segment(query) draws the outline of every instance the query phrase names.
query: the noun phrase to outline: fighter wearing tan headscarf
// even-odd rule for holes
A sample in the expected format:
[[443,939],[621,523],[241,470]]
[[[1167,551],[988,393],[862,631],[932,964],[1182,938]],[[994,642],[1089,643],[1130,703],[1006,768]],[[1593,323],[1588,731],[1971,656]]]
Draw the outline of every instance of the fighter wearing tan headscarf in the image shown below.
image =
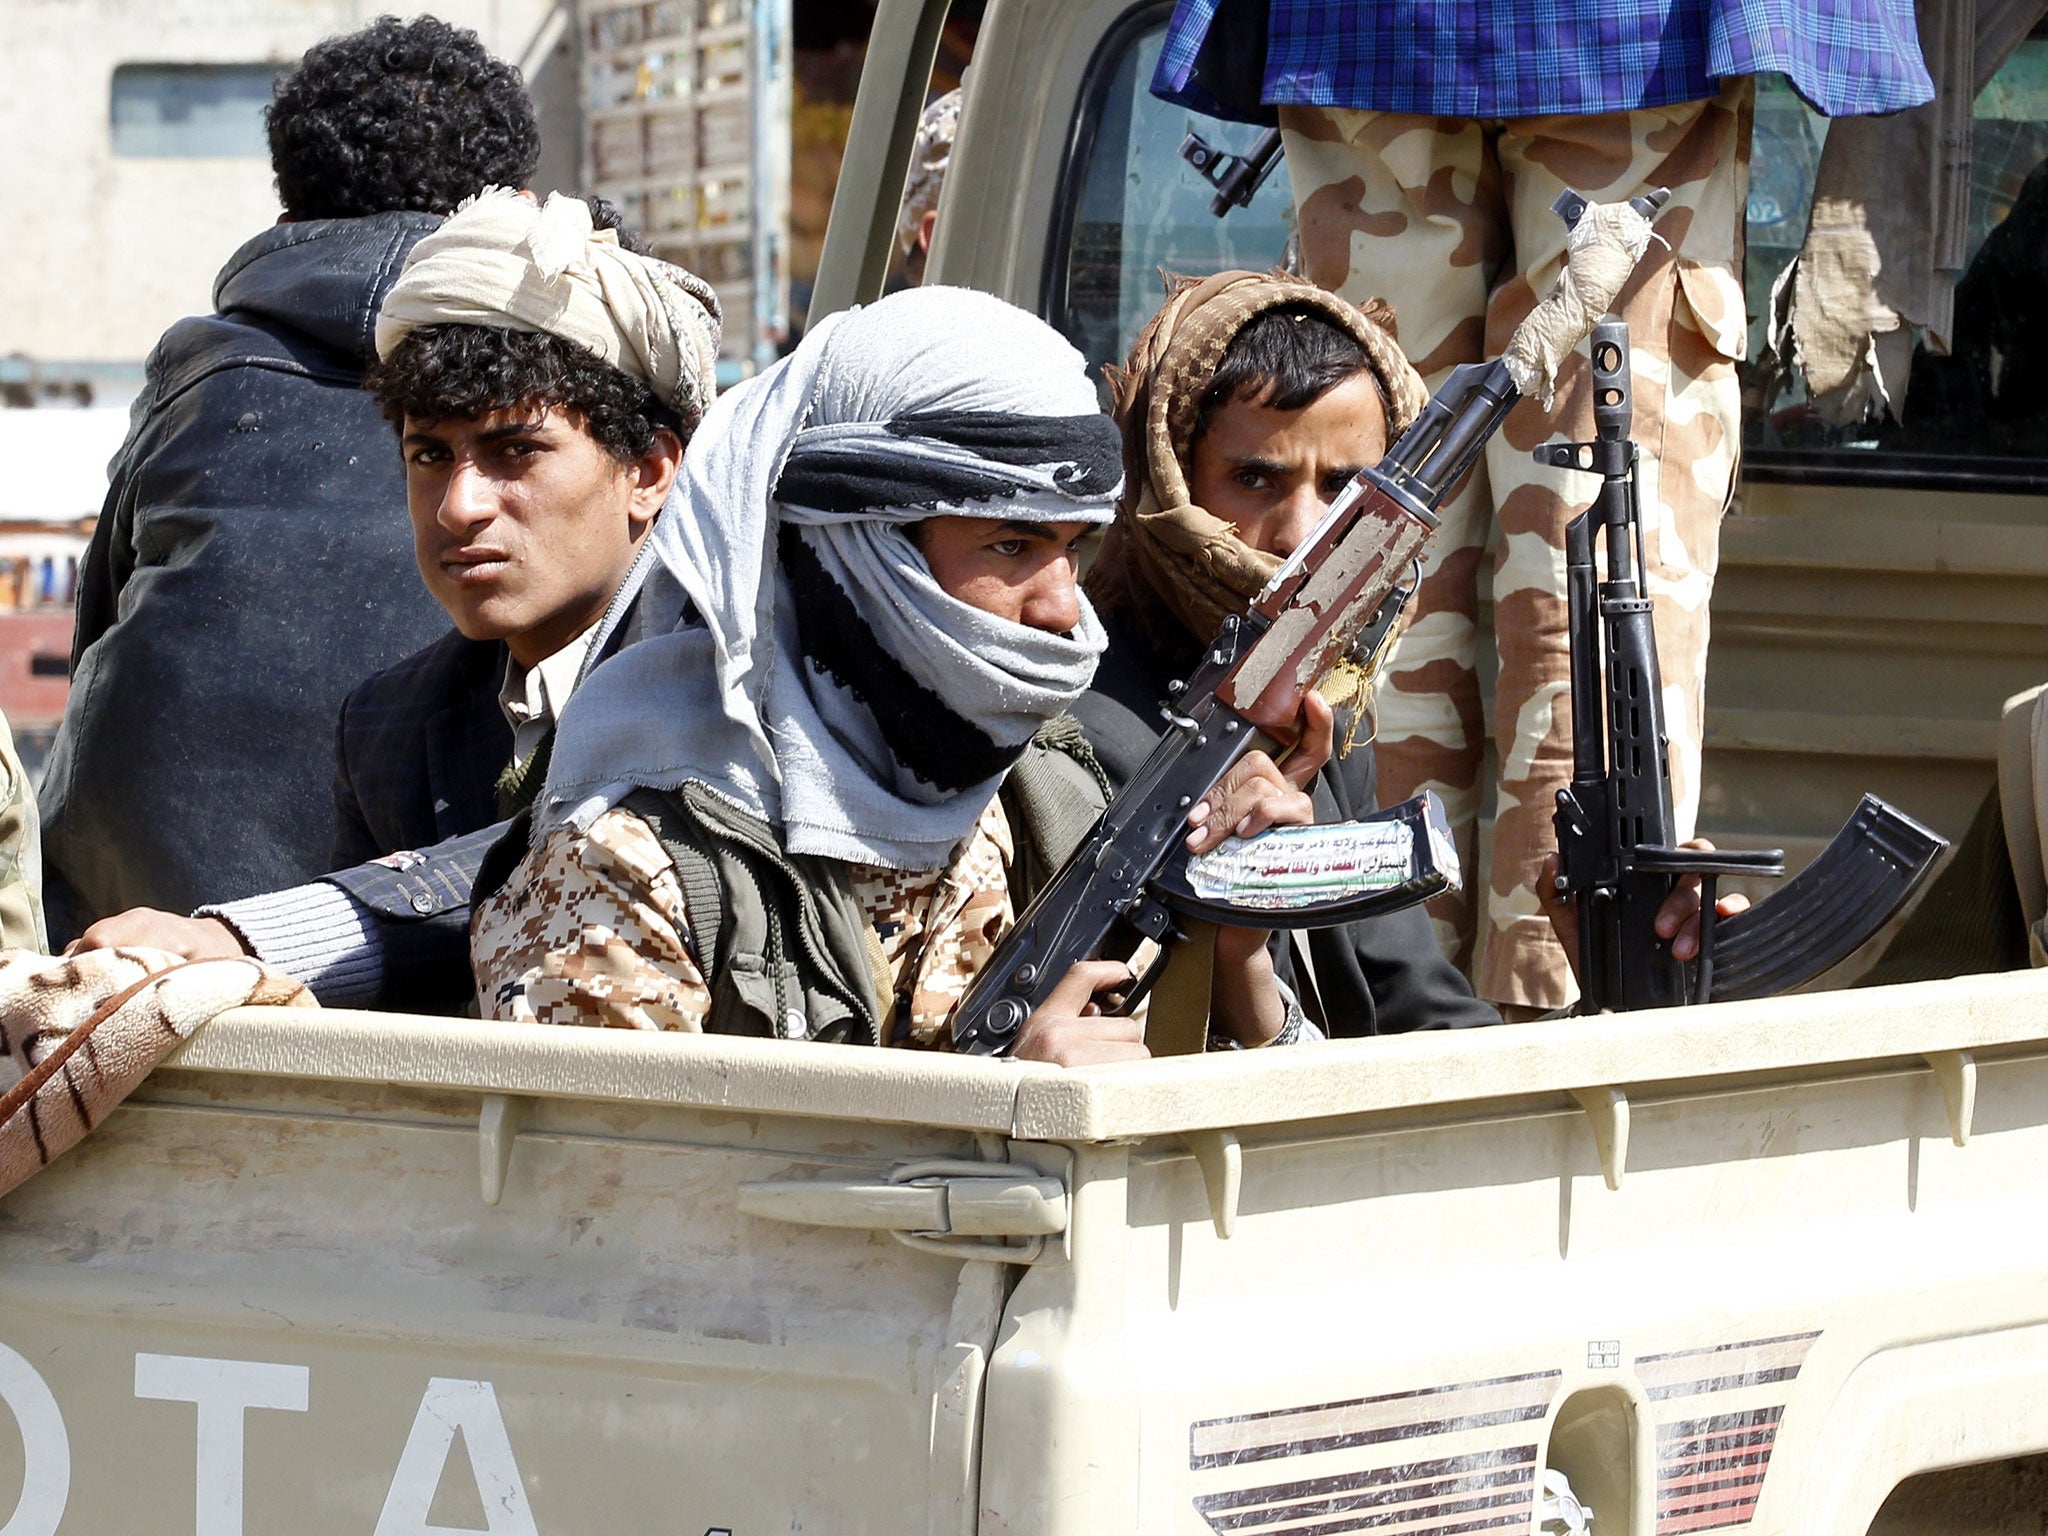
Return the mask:
[[380,312],[372,393],[398,428],[421,574],[458,629],[358,687],[344,708],[338,743],[336,863],[386,856],[301,887],[230,903],[193,918],[138,908],[93,925],[65,959],[0,953],[0,1060],[28,1071],[0,1101],[0,1192],[28,1177],[82,1137],[171,1050],[223,1009],[247,1002],[356,1004],[459,1013],[470,996],[467,895],[483,852],[497,837],[501,794],[539,788],[555,714],[591,667],[643,633],[673,627],[682,595],[636,560],[688,437],[711,401],[720,328],[716,296],[695,276],[630,249],[577,199],[492,191],[467,203],[417,246]]
[[[1125,368],[1111,372],[1127,467],[1125,496],[1087,583],[1112,639],[1093,692],[1075,709],[1112,778],[1129,777],[1157,737],[1159,701],[1229,614],[1241,613],[1355,470],[1382,457],[1390,437],[1413,421],[1427,394],[1396,342],[1384,307],[1358,308],[1297,278],[1240,271],[1171,283],[1165,305],[1139,336]],[[1359,1035],[1498,1022],[1441,954],[1420,908],[1311,935],[1278,955],[1276,965],[1333,1034]],[[1329,764],[1314,787],[1317,822],[1346,819],[1374,810],[1364,658],[1333,671],[1323,692],[1339,709],[1338,741],[1352,747]],[[1227,929],[1218,946],[1237,942]]]
[[[1259,317],[1282,312],[1290,326],[1317,320],[1333,337],[1332,358],[1343,357],[1346,339],[1359,358],[1342,373],[1367,378],[1377,390],[1381,442],[1410,424],[1428,394],[1387,327],[1388,312],[1374,305],[1362,310],[1291,275],[1230,271],[1205,279],[1174,280],[1166,302],[1139,335],[1124,369],[1112,370],[1116,416],[1124,435],[1127,484],[1123,514],[1107,536],[1090,588],[1143,614],[1152,603],[1166,608],[1188,633],[1206,640],[1228,614],[1241,612],[1277,569],[1282,555],[1241,538],[1237,526],[1196,504],[1189,483],[1196,441],[1221,403],[1209,395],[1233,342]],[[1274,391],[1291,396],[1303,391],[1274,378]],[[1323,388],[1340,382],[1333,362]]]

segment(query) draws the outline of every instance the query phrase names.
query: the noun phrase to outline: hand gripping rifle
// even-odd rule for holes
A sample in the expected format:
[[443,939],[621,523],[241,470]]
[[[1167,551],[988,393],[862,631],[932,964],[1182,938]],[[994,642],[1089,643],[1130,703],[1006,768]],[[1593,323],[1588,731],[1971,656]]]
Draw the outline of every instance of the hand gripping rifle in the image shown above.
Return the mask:
[[[1600,474],[1602,484],[1592,507],[1566,527],[1566,557],[1574,766],[1572,783],[1557,794],[1558,892],[1575,900],[1579,916],[1581,1013],[1768,996],[1794,987],[1838,963],[1881,927],[1912,893],[1947,844],[1940,836],[1870,795],[1814,863],[1759,907],[1715,922],[1716,885],[1721,876],[1779,877],[1785,872],[1783,851],[1706,851],[1676,847],[1660,684],[1637,491],[1637,448],[1628,438],[1632,414],[1627,326],[1608,320],[1592,329],[1595,441],[1550,445],[1534,450],[1539,464]],[[1700,951],[1696,962],[1678,962],[1653,927],[1658,909],[1677,881],[1689,874],[1702,880]],[[1595,531],[1604,534],[1607,580],[1600,581],[1594,556]]]
[[[1438,524],[1435,510],[1456,486],[1520,395],[1507,361],[1457,367],[1378,465],[1361,471],[1243,615],[1228,618],[1166,713],[1171,727],[1076,852],[1019,918],[952,1016],[954,1044],[960,1051],[1002,1055],[1029,1017],[1078,961],[1132,955],[1142,937],[1161,942],[1161,955],[1123,1000],[1133,1007],[1162,969],[1177,913],[1260,928],[1333,926],[1420,901],[1456,883],[1457,869],[1441,805],[1427,794],[1347,828],[1282,828],[1190,860],[1183,844],[1186,813],[1247,753],[1292,730],[1304,696],[1341,657],[1388,634],[1408,593],[1399,587]],[[1605,311],[1633,262],[1583,264],[1575,246],[1560,292],[1575,280],[1593,316]],[[1645,220],[1669,197],[1662,190],[1632,201]],[[1558,210],[1574,225],[1587,205],[1568,193]],[[1583,324],[1562,342],[1567,349],[1585,335]]]

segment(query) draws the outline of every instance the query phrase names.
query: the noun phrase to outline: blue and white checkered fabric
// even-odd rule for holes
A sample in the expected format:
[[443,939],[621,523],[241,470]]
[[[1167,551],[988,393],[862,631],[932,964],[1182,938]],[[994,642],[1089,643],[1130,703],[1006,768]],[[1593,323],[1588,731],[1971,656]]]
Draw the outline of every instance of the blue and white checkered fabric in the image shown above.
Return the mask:
[[[1931,100],[1934,89],[1919,48],[1911,0],[1408,0],[1270,0],[1270,31],[1261,98],[1268,105],[1337,106],[1431,115],[1488,118],[1623,111],[1711,97],[1724,77],[1779,71],[1819,110],[1831,116],[1884,114]],[[1152,85],[1155,95],[1213,113],[1218,104],[1189,79],[1219,6],[1259,0],[1178,0]]]

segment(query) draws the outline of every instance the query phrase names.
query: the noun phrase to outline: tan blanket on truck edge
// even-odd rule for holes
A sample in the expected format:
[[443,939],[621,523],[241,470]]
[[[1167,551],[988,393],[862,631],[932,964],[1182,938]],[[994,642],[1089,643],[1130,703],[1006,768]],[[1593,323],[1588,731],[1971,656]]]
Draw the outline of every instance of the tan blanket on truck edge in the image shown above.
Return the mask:
[[184,960],[166,952],[140,948],[92,951],[58,959],[22,950],[0,952],[0,1073],[20,1075],[0,1099],[0,1196],[8,1193],[72,1147],[129,1095],[160,1062],[208,1021],[230,1008],[252,1004],[318,1007],[302,984],[251,959]]

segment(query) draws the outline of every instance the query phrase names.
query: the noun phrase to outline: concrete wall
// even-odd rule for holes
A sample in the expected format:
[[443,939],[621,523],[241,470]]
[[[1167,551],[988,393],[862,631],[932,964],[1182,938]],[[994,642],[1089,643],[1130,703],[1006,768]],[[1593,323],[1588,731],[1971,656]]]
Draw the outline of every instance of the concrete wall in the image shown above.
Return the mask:
[[[383,12],[414,10],[374,0],[0,0],[0,144],[8,147],[0,168],[0,356],[20,354],[43,361],[140,362],[163,329],[180,316],[208,309],[214,274],[239,245],[275,220],[278,212],[267,158],[121,158],[111,150],[110,93],[113,70],[123,63],[289,63],[320,38],[360,26]],[[436,0],[435,13],[476,31],[496,53],[523,64],[541,111],[544,156],[536,182],[541,189],[574,186],[580,155],[574,37],[554,0]]]

